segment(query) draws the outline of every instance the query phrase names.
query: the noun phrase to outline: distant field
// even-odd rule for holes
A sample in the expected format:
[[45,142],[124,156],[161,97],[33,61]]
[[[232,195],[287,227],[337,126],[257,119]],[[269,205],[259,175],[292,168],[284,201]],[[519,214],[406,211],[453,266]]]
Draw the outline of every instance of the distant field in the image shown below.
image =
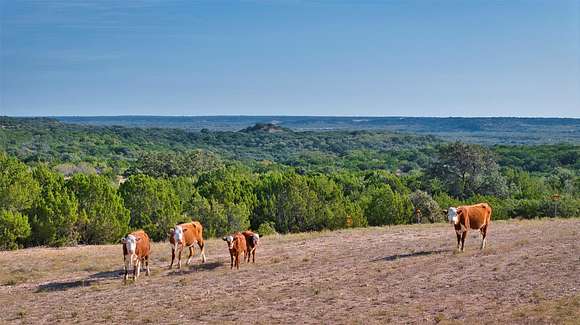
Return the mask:
[[197,131],[204,129],[223,131],[237,131],[258,123],[274,123],[290,129],[303,131],[338,130],[380,130],[435,135],[445,139],[487,144],[549,144],[565,142],[580,143],[580,119],[560,118],[462,118],[456,117],[442,118],[420,117],[327,117],[305,116],[152,116],[122,116],[96,117],[55,117],[60,121],[68,123],[105,126],[118,125],[118,126],[176,128]]
[[181,271],[167,270],[170,256],[168,244],[158,243],[153,246],[152,277],[143,277],[136,283],[123,284],[121,276],[122,260],[120,245],[72,247],[60,249],[36,248],[0,253],[0,323],[157,323],[182,324],[186,322],[203,323],[255,322],[264,324],[277,323],[450,323],[578,323],[580,312],[580,219],[493,222],[490,229],[488,249],[479,251],[479,235],[471,231],[464,254],[455,252],[455,236],[451,226],[443,224],[386,227],[264,237],[254,265],[242,264],[240,271],[231,271],[225,242],[217,239],[208,240],[208,262],[202,265],[196,255],[193,268],[186,267]]

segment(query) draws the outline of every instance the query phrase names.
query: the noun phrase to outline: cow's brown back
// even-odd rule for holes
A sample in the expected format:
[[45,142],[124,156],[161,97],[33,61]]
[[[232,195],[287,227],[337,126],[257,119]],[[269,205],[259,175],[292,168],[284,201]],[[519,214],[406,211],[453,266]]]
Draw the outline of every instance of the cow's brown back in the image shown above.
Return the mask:
[[464,226],[468,229],[473,229],[478,230],[487,225],[491,222],[491,218],[492,210],[488,203],[480,203],[479,204],[467,206],[462,206],[458,207],[459,223]]
[[[191,246],[196,243],[200,243],[203,244],[203,228],[201,224],[197,221],[191,221],[193,222],[178,224],[183,230],[183,237],[185,246]],[[175,244],[175,240],[172,234],[169,235],[169,240],[172,245]]]
[[148,256],[149,256],[151,249],[149,236],[142,230],[138,230],[129,234],[129,235],[133,235],[135,238],[139,238],[136,244],[136,255],[141,258]]

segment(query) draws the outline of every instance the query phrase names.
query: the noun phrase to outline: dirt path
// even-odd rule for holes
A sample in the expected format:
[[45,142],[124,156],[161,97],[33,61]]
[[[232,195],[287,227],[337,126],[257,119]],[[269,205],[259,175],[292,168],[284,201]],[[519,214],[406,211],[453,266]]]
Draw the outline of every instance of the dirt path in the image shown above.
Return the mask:
[[466,322],[471,323],[576,323],[580,317],[580,219],[494,222],[490,231],[488,249],[479,252],[480,240],[473,231],[466,242],[466,253],[454,253],[455,237],[452,227],[443,224],[362,229],[268,237],[263,239],[255,265],[242,264],[240,271],[230,271],[226,244],[219,240],[208,240],[208,262],[202,265],[196,255],[193,268],[186,267],[181,271],[167,270],[170,255],[168,244],[154,244],[152,277],[142,276],[137,283],[124,284],[119,273],[122,263],[121,246],[91,246],[57,249],[40,248],[0,253],[0,322],[19,323],[159,323],[180,324],[187,320],[196,323],[225,323],[242,321],[256,323],[438,323]]

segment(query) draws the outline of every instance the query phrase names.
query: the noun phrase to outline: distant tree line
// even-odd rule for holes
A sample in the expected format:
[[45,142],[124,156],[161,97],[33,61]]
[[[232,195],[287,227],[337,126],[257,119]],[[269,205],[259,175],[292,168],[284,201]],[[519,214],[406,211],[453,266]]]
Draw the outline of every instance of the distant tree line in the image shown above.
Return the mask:
[[[439,222],[445,219],[441,209],[458,205],[486,201],[494,207],[493,219],[548,217],[580,217],[580,180],[577,168],[565,168],[578,165],[577,153],[566,153],[566,163],[540,173],[503,165],[496,152],[481,146],[458,142],[438,145],[430,149],[432,154],[424,168],[415,167],[393,171],[376,168],[339,168],[321,153],[315,169],[303,164],[283,164],[265,160],[232,160],[207,150],[186,151],[182,153],[144,152],[123,171],[124,177],[111,168],[81,168],[65,174],[60,164],[20,160],[17,155],[0,152],[0,249],[39,245],[60,246],[65,245],[115,243],[131,229],[145,229],[154,240],[165,240],[170,227],[182,221],[198,220],[204,225],[206,236],[220,236],[230,232],[249,228],[266,233],[280,233],[413,223],[415,209],[420,209],[424,222]],[[362,162],[373,158],[356,151],[345,153],[343,159],[349,162],[349,154],[361,156],[352,160]],[[410,161],[423,158],[408,152]],[[513,149],[512,156],[517,156],[518,149]],[[529,161],[529,157],[522,155],[521,159]],[[529,148],[530,155],[537,148]]]

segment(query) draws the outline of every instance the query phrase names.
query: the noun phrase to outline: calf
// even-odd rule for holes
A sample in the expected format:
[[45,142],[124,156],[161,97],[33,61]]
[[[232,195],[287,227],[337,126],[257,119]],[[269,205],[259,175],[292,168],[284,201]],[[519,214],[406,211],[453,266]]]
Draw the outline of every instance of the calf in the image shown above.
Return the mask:
[[142,230],[138,230],[131,233],[121,240],[123,245],[124,267],[125,272],[124,276],[124,280],[128,280],[128,269],[133,266],[133,277],[135,281],[139,276],[142,263],[144,260],[147,275],[150,275],[149,260],[151,249],[149,236]]
[[239,270],[240,259],[239,258],[242,253],[244,254],[244,260],[247,254],[247,247],[245,238],[243,234],[239,232],[237,232],[232,235],[227,236],[222,239],[227,242],[231,260],[231,270],[234,266]]
[[480,203],[475,205],[465,206],[461,206],[456,208],[452,207],[447,210],[447,213],[449,221],[454,224],[454,228],[457,236],[457,248],[464,252],[464,243],[469,229],[479,230],[482,236],[482,240],[481,249],[485,249],[486,243],[487,230],[490,225],[492,210],[488,203]]
[[172,268],[177,252],[178,254],[178,269],[181,268],[181,257],[184,247],[189,247],[189,255],[186,265],[190,264],[194,254],[194,244],[197,243],[201,251],[200,254],[202,258],[202,262],[205,263],[206,259],[204,248],[203,231],[202,225],[196,221],[191,221],[193,222],[180,224],[171,229],[169,235],[169,239],[172,249],[172,257],[169,269]]
[[246,257],[248,264],[250,261],[250,257],[252,258],[252,262],[255,263],[255,259],[256,249],[259,243],[260,238],[258,234],[248,230],[241,233],[245,236],[245,238],[247,249],[247,253]]

